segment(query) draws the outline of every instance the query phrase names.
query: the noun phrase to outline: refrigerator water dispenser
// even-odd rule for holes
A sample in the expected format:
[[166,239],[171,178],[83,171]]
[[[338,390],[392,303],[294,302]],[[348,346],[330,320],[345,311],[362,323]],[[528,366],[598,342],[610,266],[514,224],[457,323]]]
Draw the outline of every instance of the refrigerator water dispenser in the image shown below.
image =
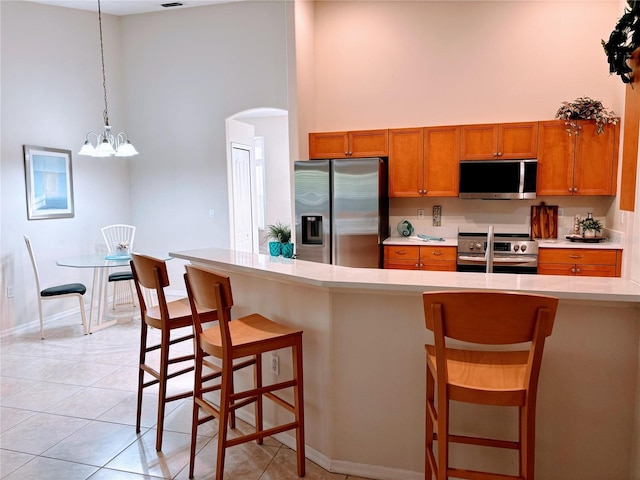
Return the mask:
[[322,216],[316,215],[302,215],[302,245],[323,245],[323,223]]

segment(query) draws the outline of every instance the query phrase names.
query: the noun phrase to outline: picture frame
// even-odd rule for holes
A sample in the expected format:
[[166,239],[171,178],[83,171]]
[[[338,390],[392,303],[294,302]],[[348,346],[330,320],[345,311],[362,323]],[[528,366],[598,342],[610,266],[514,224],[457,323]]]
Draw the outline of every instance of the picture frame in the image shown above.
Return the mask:
[[28,145],[23,145],[24,155],[27,210],[28,220],[67,218],[74,218],[74,206],[71,151],[60,149]]

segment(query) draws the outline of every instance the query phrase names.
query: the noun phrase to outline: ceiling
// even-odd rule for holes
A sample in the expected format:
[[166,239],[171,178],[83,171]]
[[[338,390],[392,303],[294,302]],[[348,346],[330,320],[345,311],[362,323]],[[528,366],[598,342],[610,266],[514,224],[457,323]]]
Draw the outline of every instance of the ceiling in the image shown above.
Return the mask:
[[[101,11],[106,14],[118,15],[119,16],[161,11],[170,11],[193,7],[223,3],[228,3],[242,0],[100,0],[101,7]],[[97,11],[97,0],[25,0],[30,2],[45,4],[62,7],[79,9],[93,11]],[[181,3],[184,5],[175,7],[165,8],[160,5],[175,2]]]

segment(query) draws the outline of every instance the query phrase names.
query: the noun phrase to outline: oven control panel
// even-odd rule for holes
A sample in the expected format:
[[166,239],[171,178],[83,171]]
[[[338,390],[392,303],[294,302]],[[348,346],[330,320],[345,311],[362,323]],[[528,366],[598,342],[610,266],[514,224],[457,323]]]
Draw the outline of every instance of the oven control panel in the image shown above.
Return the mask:
[[[494,238],[493,247],[494,253],[500,253],[522,255],[537,255],[538,251],[537,241],[529,239],[528,235],[520,234],[495,234]],[[487,235],[479,233],[472,234],[460,233],[458,239],[458,253],[485,253],[487,248]]]

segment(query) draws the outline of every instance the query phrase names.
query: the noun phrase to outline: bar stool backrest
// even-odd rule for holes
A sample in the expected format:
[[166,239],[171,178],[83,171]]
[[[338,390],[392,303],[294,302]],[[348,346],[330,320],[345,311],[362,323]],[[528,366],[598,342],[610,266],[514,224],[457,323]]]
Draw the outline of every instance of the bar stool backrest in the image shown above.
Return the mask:
[[148,309],[145,300],[145,296],[140,287],[156,292],[158,304],[161,316],[164,322],[168,321],[169,316],[166,299],[164,292],[164,288],[170,285],[168,274],[165,261],[160,259],[145,255],[131,253],[131,259],[130,264],[133,275],[140,306],[143,320]]
[[[222,335],[223,347],[230,347],[232,343],[228,325],[231,320],[230,313],[233,303],[233,299],[230,280],[228,276],[194,267],[190,265],[186,265],[186,270],[185,279],[190,301],[195,303],[199,309],[212,310],[217,310],[219,323]],[[193,315],[194,327],[196,335],[202,333],[202,325],[198,314]],[[196,310],[192,306],[192,311]]]
[[546,337],[551,335],[558,302],[557,298],[511,292],[459,291],[451,292],[428,292],[424,294],[425,320],[427,329],[434,331],[437,343],[438,318],[442,318],[442,336],[470,343],[493,345],[515,344],[532,341],[535,335],[535,329],[538,324],[541,336]]

